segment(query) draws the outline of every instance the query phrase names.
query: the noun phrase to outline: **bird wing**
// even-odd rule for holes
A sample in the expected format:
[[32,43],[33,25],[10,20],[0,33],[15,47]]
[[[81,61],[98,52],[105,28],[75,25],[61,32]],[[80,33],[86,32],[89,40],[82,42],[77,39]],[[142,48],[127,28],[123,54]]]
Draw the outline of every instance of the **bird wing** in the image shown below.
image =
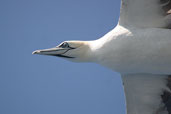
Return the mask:
[[127,109],[127,114],[171,114],[171,90],[170,92],[171,86],[171,76],[167,76],[161,75],[159,76],[155,75],[139,74],[135,74],[133,75],[122,75],[122,79],[123,81],[126,99]]
[[119,24],[123,26],[133,26],[147,28],[157,27],[158,28],[171,28],[171,0],[122,0],[122,3],[120,17]]

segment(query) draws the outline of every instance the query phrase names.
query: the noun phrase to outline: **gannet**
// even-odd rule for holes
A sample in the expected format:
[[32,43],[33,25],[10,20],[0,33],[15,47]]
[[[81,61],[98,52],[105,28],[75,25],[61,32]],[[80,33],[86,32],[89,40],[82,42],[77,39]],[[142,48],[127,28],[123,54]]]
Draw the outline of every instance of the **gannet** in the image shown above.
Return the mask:
[[171,114],[171,0],[122,0],[121,5],[121,9],[119,22],[117,26],[112,30],[108,33],[102,37],[96,40],[88,41],[65,41],[53,48],[33,51],[33,54],[49,55],[54,56],[60,57],[71,61],[78,62],[92,62],[100,64],[120,73],[122,78],[126,97],[127,114]]

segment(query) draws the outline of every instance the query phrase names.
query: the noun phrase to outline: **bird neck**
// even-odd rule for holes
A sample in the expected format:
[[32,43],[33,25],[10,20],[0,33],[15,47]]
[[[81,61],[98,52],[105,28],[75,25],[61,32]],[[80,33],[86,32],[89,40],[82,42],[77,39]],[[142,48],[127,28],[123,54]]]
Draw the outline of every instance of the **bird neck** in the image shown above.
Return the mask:
[[103,41],[99,39],[98,40],[90,41],[89,44],[89,50],[87,54],[88,56],[88,61],[90,62],[99,63],[103,57],[104,55],[103,51],[104,53],[104,49],[106,49],[105,46],[105,45],[104,41]]

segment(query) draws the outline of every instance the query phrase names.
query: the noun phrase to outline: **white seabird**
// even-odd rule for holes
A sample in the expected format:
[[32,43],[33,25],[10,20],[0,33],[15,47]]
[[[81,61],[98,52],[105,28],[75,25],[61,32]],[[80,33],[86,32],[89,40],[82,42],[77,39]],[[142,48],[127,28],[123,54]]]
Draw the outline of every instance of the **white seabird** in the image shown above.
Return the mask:
[[120,73],[123,80],[127,106],[127,114],[171,114],[171,48],[171,0],[122,0],[122,4],[119,23],[114,29],[101,38],[97,40],[91,41],[66,41],[54,48],[34,51],[33,54],[51,55],[61,57],[71,61],[80,62],[94,62],[105,66],[115,71]]

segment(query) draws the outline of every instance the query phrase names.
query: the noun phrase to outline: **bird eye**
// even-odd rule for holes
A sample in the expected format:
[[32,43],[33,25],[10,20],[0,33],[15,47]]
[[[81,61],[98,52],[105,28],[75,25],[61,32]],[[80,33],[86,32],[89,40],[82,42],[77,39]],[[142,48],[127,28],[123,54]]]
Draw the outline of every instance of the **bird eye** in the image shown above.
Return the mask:
[[59,47],[64,48],[69,48],[69,44],[66,42],[62,43]]

